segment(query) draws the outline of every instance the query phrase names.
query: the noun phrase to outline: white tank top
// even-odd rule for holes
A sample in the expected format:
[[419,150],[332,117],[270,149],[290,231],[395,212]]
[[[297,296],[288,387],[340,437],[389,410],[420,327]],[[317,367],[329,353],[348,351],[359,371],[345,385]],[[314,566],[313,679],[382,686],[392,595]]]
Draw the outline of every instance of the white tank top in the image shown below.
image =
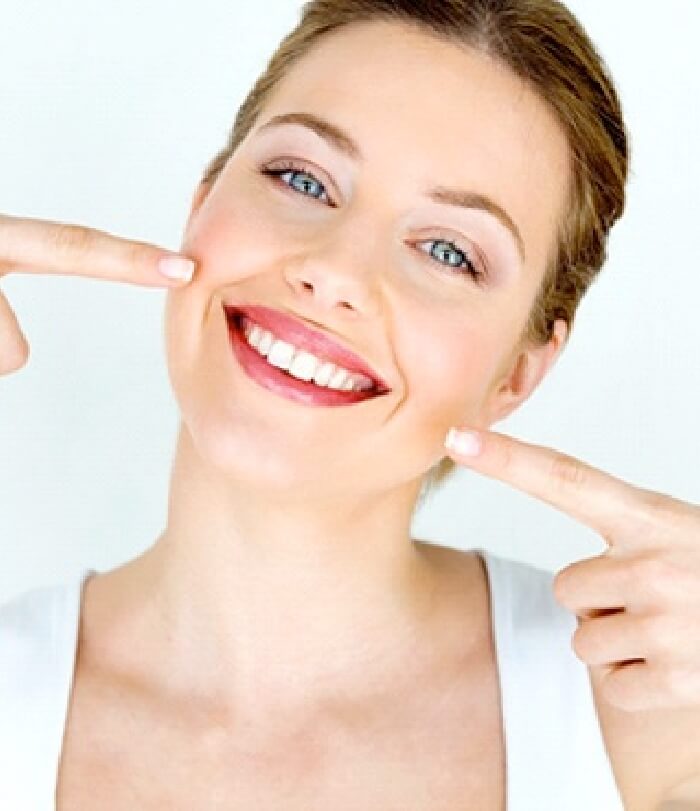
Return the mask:
[[[501,691],[506,751],[507,811],[624,811],[600,730],[587,667],[575,656],[570,642],[577,625],[575,618],[555,601],[552,591],[553,573],[478,550],[486,563],[490,584],[491,608]],[[27,591],[0,606],[0,809],[19,811],[55,811],[56,780],[74,671],[83,583],[96,569],[87,569],[68,582]]]

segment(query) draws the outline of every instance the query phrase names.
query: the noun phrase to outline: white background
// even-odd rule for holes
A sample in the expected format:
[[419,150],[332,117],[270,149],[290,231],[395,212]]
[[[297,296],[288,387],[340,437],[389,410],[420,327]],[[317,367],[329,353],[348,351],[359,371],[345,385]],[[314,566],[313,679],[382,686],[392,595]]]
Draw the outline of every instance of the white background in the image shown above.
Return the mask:
[[[280,39],[296,21],[300,3],[290,0],[243,4],[212,0],[179,4],[125,0],[115,4],[78,0],[4,0],[0,36],[0,212],[80,223],[177,250],[192,194],[206,163],[224,141],[239,104]],[[694,0],[667,0],[663,5],[647,0],[578,0],[570,3],[601,48],[618,82],[632,135],[634,157],[627,215],[614,231],[607,267],[582,304],[571,343],[553,373],[518,413],[497,428],[518,437],[564,450],[632,483],[700,502],[698,462],[700,255],[698,248],[698,78],[700,67],[696,38],[700,8]],[[150,546],[165,524],[168,478],[178,417],[166,375],[162,341],[163,291],[76,278],[10,275],[1,281],[33,348],[29,366],[0,382],[0,599],[38,584],[63,580],[85,566],[108,570]],[[450,546],[477,547],[553,570],[606,548],[593,532],[547,506],[504,486],[464,470],[416,515],[414,535]]]

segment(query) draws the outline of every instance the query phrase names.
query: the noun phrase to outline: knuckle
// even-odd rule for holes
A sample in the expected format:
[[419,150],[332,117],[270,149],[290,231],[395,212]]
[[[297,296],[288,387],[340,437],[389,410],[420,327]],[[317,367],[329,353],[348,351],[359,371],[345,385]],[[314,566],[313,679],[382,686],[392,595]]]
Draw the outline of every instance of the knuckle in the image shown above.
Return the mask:
[[634,501],[635,514],[640,525],[645,527],[647,531],[653,531],[662,532],[681,527],[687,512],[684,508],[685,504],[664,494],[658,492],[637,488]]
[[57,223],[50,231],[50,238],[54,248],[62,252],[77,253],[84,253],[90,250],[94,246],[95,240],[95,233],[90,228],[80,225]]
[[590,636],[586,624],[582,624],[574,633],[572,639],[572,648],[579,658],[584,659],[591,654],[591,649]]
[[132,241],[123,244],[124,258],[128,266],[143,266],[152,262],[155,253],[151,247],[146,244]]
[[17,340],[10,341],[7,345],[2,347],[0,354],[0,374],[9,374],[19,370],[27,364],[30,354],[29,344],[21,335]]
[[667,507],[668,498],[659,492],[648,490],[642,490],[638,488],[641,506],[646,509],[650,514]]
[[586,481],[586,471],[582,464],[576,459],[565,454],[560,453],[556,453],[551,462],[550,472],[553,480],[565,486],[582,487]]
[[571,593],[571,585],[569,580],[570,576],[567,569],[564,569],[557,574],[554,578],[552,584],[554,596],[560,604],[565,604],[570,601]]

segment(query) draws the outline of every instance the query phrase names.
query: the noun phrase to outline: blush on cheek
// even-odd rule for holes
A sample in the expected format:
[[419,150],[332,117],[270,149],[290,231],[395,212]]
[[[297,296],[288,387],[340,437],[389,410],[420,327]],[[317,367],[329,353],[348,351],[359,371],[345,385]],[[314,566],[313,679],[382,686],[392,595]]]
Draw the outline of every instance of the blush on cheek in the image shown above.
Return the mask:
[[208,285],[230,284],[248,277],[269,271],[279,264],[279,259],[282,254],[284,238],[279,231],[268,226],[260,217],[245,209],[218,211],[212,207],[201,217],[193,219],[185,234],[182,250],[197,261]]
[[454,354],[451,367],[442,371],[452,382],[450,389],[453,400],[465,414],[469,413],[476,419],[489,398],[499,366],[500,353],[498,347],[488,340],[484,334],[474,333],[470,339],[461,343],[462,349]]

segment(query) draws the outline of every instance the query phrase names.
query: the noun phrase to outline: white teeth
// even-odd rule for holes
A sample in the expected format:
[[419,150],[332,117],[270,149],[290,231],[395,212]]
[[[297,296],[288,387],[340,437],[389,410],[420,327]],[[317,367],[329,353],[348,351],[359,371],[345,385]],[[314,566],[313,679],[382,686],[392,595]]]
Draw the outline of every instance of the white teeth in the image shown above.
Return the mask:
[[279,368],[286,370],[288,369],[294,356],[295,350],[294,346],[282,340],[276,339],[273,343],[271,348],[266,356],[268,363]]
[[333,373],[336,369],[335,365],[329,362],[325,362],[319,366],[313,377],[314,382],[318,385],[322,386],[326,386],[330,380]]
[[337,390],[345,390],[344,385],[346,381],[351,383],[351,389],[352,387],[352,381],[348,377],[348,373],[344,370],[338,369],[331,378],[328,384],[329,388]]
[[290,366],[288,368],[288,372],[293,376],[297,378],[308,382],[312,379],[318,365],[318,360],[312,355],[303,351],[297,351]]
[[312,380],[316,385],[342,391],[367,390],[374,387],[373,381],[364,375],[350,372],[327,361],[322,361],[306,351],[297,348],[287,342],[275,338],[273,334],[246,320],[245,335],[247,342],[273,366],[287,371],[295,377],[308,382]]
[[264,330],[257,325],[249,323],[246,327],[245,333],[248,343],[258,350],[260,354],[266,356],[271,348],[274,341],[274,336],[269,332]]
[[248,343],[257,349],[259,346],[263,332],[257,325],[245,324],[243,331],[246,339]]

